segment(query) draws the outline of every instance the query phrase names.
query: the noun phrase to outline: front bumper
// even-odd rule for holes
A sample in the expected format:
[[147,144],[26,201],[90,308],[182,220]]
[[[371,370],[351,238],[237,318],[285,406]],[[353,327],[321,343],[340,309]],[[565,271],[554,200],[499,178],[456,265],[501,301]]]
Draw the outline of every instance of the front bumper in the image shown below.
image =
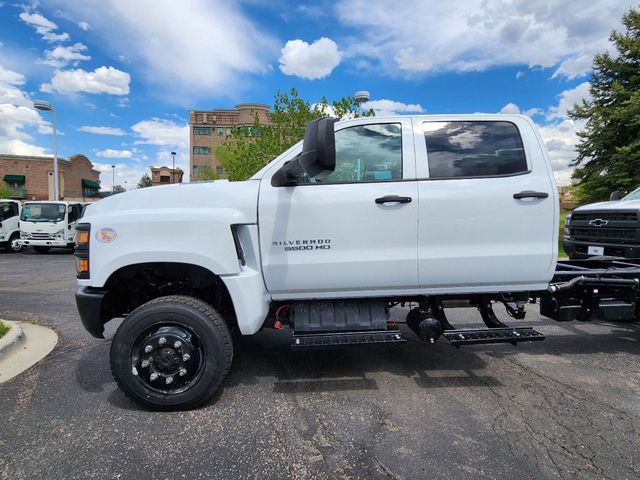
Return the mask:
[[24,246],[37,246],[60,247],[66,247],[70,244],[68,241],[63,239],[61,240],[56,240],[50,239],[44,240],[24,239],[20,239],[19,243]]
[[626,258],[640,258],[640,245],[630,245],[612,244],[597,242],[592,242],[576,241],[569,239],[563,240],[563,246],[565,251],[570,258],[579,259],[584,259],[592,257],[592,255],[588,255],[588,246],[600,246],[604,247],[604,256],[614,256]]
[[84,328],[93,336],[97,338],[104,338],[104,323],[102,317],[102,304],[107,291],[105,290],[94,289],[90,287],[79,287],[75,295],[77,308]]

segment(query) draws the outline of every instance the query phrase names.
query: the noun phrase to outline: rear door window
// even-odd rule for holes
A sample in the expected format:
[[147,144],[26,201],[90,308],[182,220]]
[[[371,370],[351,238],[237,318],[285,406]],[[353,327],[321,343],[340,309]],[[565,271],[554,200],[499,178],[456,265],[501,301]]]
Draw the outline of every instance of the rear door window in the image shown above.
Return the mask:
[[513,123],[505,121],[445,121],[441,122],[424,122],[423,126],[426,144],[429,173],[430,178],[440,179],[490,177],[527,173],[528,169],[523,144],[519,131]]

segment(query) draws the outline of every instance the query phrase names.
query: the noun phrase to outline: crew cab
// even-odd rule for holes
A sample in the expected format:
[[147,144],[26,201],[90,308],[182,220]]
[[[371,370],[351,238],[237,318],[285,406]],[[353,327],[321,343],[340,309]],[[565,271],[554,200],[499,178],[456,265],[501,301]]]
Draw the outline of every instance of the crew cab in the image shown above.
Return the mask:
[[[406,318],[407,326],[428,344],[443,337],[453,345],[543,340],[544,336],[530,327],[509,327],[498,320],[491,306],[500,301],[515,320],[524,318],[526,304],[539,302],[542,314],[557,320],[604,318],[637,319],[637,291],[640,269],[635,265],[557,263],[559,204],[550,162],[537,129],[529,117],[517,115],[442,115],[432,116],[358,118],[339,122],[327,117],[308,124],[304,140],[290,148],[248,180],[240,182],[219,181],[148,188],[111,196],[87,208],[76,238],[77,282],[76,301],[83,325],[94,337],[103,337],[105,322],[124,317],[112,340],[110,358],[115,379],[127,396],[155,410],[191,408],[206,402],[220,386],[231,365],[233,349],[232,332],[250,336],[267,327],[288,331],[293,349],[405,342],[404,332],[390,317],[390,307],[401,304],[413,306]],[[477,308],[487,329],[456,329],[444,312],[453,305]]]
[[640,187],[619,200],[619,192],[613,192],[611,201],[584,205],[576,209],[565,219],[565,237],[563,244],[565,250],[571,259],[588,258],[594,256],[613,256],[627,258],[640,258]]
[[19,217],[22,205],[20,201],[9,199],[0,199],[0,248],[4,248],[8,252],[18,252],[22,249],[22,245],[19,242]]
[[79,202],[53,201],[30,201],[24,203],[20,218],[20,238],[19,243],[23,246],[32,246],[37,253],[47,253],[53,247],[73,248],[75,244],[76,224],[82,213],[84,204]]

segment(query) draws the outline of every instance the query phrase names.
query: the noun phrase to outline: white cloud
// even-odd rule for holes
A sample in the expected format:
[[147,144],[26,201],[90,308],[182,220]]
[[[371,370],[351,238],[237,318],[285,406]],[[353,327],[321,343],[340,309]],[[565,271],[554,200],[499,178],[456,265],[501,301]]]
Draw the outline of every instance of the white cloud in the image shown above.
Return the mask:
[[89,23],[82,21],[80,22],[78,22],[78,27],[85,31],[87,31],[91,29],[91,27]]
[[131,128],[139,138],[135,143],[152,145],[184,147],[188,146],[189,140],[189,128],[187,124],[181,125],[171,121],[157,118],[153,118],[139,122],[132,126]]
[[311,44],[298,39],[288,41],[281,51],[280,61],[280,70],[287,75],[291,75],[309,79],[318,79],[328,76],[340,62],[341,56],[336,43],[332,40],[326,37],[322,37]]
[[45,59],[40,61],[41,63],[58,68],[64,67],[70,63],[76,64],[80,61],[90,60],[91,57],[80,52],[86,51],[87,47],[79,42],[69,46],[63,46],[59,45],[52,49],[45,51]]
[[366,110],[372,108],[375,112],[377,116],[393,116],[411,113],[424,113],[425,109],[419,104],[407,104],[402,102],[386,99],[381,99],[377,100],[372,100],[362,104],[362,108]]
[[184,181],[188,181],[190,177],[189,156],[189,126],[186,124],[179,124],[169,120],[153,118],[139,122],[132,126],[131,129],[138,137],[134,144],[141,145],[151,145],[159,147],[156,152],[155,157],[155,165],[159,166],[164,165],[171,166],[173,161],[170,151],[176,151],[176,168],[181,168],[184,172]]
[[96,152],[96,156],[107,158],[130,158],[133,156],[133,152],[129,150],[121,150],[107,149]]
[[589,100],[591,97],[589,92],[590,82],[583,82],[574,88],[564,91],[558,96],[559,100],[558,105],[550,108],[547,113],[547,119],[552,120],[566,117],[568,110],[572,109],[575,104],[581,104],[583,100]]
[[578,141],[577,132],[584,128],[584,123],[567,119],[563,119],[561,122],[539,126],[540,133],[544,141],[547,148],[556,180],[560,184],[569,184],[573,168],[568,165],[576,157],[575,147]]
[[81,126],[76,130],[83,132],[102,135],[123,136],[128,134],[120,128],[111,127],[103,126]]
[[32,102],[27,93],[19,88],[26,82],[24,76],[18,73],[0,66],[0,152],[25,155],[43,155],[47,153],[45,149],[28,143],[33,140],[32,136],[25,132],[24,129],[35,130],[41,133],[48,133],[50,130],[49,126],[32,106]]
[[80,69],[61,71],[56,71],[50,83],[41,84],[40,90],[49,93],[55,92],[60,93],[77,93],[82,92],[96,94],[105,93],[113,95],[127,95],[129,91],[130,75],[113,67],[101,66],[90,72]]
[[575,3],[562,0],[497,0],[478,2],[466,0],[450,0],[446,2],[426,2],[419,0],[409,0],[397,3],[391,8],[386,0],[342,0],[335,9],[339,20],[353,34],[344,49],[344,57],[354,58],[354,64],[363,59],[369,60],[372,69],[394,74],[399,70],[405,73],[482,71],[500,65],[527,65],[532,68],[558,66],[556,76],[576,77],[587,72],[589,65],[586,60],[596,52],[607,48],[607,38],[611,28],[620,28],[620,19],[630,6],[628,0],[595,0],[583,2],[578,9]]
[[81,18],[91,25],[92,35],[107,51],[124,53],[138,77],[157,87],[164,100],[183,103],[194,98],[210,98],[217,96],[231,96],[233,92],[245,87],[247,74],[263,72],[270,59],[277,51],[277,42],[272,35],[263,33],[244,13],[244,6],[235,2],[212,2],[208,0],[186,0],[182,2],[147,0],[132,1],[128,0],[50,0],[61,10],[73,11],[75,18]]
[[39,13],[28,13],[25,11],[18,16],[21,20],[35,28],[37,33],[41,35],[43,39],[49,42],[59,42],[69,40],[69,35],[64,32],[59,34],[54,32],[59,26]]
[[521,78],[525,75],[523,71],[518,71],[516,74],[516,79],[520,79]]
[[498,112],[505,114],[522,114],[531,117],[535,115],[540,115],[545,114],[543,110],[539,108],[531,108],[527,110],[521,110],[519,106],[513,103],[508,103]]

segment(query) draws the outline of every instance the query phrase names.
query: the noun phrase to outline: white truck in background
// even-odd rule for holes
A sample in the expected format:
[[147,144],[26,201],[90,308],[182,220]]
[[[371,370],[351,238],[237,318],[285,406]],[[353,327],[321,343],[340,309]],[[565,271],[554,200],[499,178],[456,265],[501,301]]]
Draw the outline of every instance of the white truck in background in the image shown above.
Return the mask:
[[52,201],[28,201],[23,204],[20,219],[20,238],[19,243],[23,246],[32,246],[37,253],[47,253],[53,247],[73,248],[75,244],[76,222],[81,217],[84,205],[80,202]]
[[19,217],[21,211],[22,205],[20,201],[11,199],[0,199],[0,248],[4,248],[8,252],[16,253],[22,250],[23,247],[20,242]]
[[[539,133],[529,117],[516,115],[441,115],[431,116],[357,118],[339,122],[326,118],[309,123],[303,141],[292,147],[245,182],[218,181],[141,189],[109,197],[87,208],[76,237],[77,305],[82,323],[91,334],[101,339],[106,322],[124,317],[113,338],[110,354],[112,371],[120,388],[135,401],[153,409],[185,409],[203,404],[221,386],[233,358],[232,330],[250,336],[265,328],[289,330],[293,349],[405,342],[405,333],[389,315],[394,305],[412,305],[405,324],[428,344],[442,336],[454,346],[544,340],[544,336],[530,327],[504,325],[493,312],[493,304],[501,302],[512,319],[524,319],[527,303],[539,303],[541,314],[559,321],[599,319],[636,320],[640,317],[639,263],[596,260],[558,262],[559,201],[550,163]],[[444,313],[451,305],[477,308],[487,328],[469,330],[455,328]]]

